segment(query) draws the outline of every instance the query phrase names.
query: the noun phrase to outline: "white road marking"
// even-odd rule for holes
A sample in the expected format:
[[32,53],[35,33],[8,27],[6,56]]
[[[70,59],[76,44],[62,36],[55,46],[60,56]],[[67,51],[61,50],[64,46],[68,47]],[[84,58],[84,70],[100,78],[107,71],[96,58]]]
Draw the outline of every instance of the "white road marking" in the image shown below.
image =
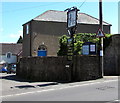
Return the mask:
[[114,101],[105,102],[108,103],[120,103],[120,100],[112,100]]
[[4,98],[14,96],[18,96],[22,95],[31,94],[38,93],[52,91],[56,90],[60,89],[58,90],[69,88],[78,87],[90,85],[102,83],[112,82],[115,81],[119,81],[117,80],[110,80],[106,81],[96,82],[90,83],[89,82],[86,84],[79,85],[81,84],[77,85],[72,85],[74,86],[70,85],[66,87],[57,88],[53,89],[50,89],[38,91],[27,92],[25,93],[14,94],[2,96],[0,96],[0,98]]
[[116,101],[120,101],[120,100],[113,100]]

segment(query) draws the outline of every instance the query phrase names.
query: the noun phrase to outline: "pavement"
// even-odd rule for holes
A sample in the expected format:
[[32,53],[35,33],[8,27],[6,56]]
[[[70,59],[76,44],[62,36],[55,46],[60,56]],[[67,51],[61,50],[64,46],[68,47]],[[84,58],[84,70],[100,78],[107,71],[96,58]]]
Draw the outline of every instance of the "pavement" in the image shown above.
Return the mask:
[[55,89],[68,88],[74,86],[74,87],[81,86],[82,86],[99,83],[111,81],[120,80],[118,76],[104,76],[103,78],[95,80],[85,81],[78,82],[66,83],[50,82],[33,82],[22,79],[16,77],[16,74],[12,74],[0,73],[0,78],[2,85],[0,86],[2,86],[0,90],[2,93],[1,97],[5,97],[13,95],[28,93],[29,91],[29,93],[33,91],[44,91],[49,90],[53,88]]
[[0,73],[0,77],[2,85],[1,83],[0,87],[1,85],[0,91],[2,92],[2,96],[14,94],[23,92],[27,92],[37,88],[38,90],[38,87],[42,89],[44,87],[50,86],[58,84],[57,82],[33,82],[19,78],[16,77],[16,74],[12,74]]

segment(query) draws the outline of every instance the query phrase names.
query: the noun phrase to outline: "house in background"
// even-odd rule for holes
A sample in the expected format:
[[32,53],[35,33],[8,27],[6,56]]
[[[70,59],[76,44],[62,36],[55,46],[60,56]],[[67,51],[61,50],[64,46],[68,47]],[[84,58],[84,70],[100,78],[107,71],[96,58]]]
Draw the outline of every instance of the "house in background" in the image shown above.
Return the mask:
[[0,61],[1,65],[3,63],[11,64],[15,64],[22,55],[22,44],[8,43],[0,43],[2,50],[0,54]]
[[[42,14],[36,17],[30,21],[24,24],[23,25],[23,55],[24,57],[31,56],[35,56],[39,55],[37,54],[40,47],[44,44],[45,47],[47,51],[47,56],[56,56],[59,48],[59,37],[61,37],[63,35],[67,35],[68,33],[66,28],[67,26],[67,12],[63,11],[48,10]],[[78,13],[78,22],[77,29],[76,33],[96,33],[98,31],[99,27],[99,19],[96,18],[84,13]],[[111,29],[111,24],[108,23],[103,21],[103,29],[104,33],[110,33]]]

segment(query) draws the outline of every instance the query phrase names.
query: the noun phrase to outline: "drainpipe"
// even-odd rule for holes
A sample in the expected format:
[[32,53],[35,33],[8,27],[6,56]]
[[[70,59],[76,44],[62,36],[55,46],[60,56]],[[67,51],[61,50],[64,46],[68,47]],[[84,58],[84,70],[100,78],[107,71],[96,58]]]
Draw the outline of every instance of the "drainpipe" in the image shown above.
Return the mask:
[[31,23],[32,25],[32,20],[31,20],[29,25],[29,29],[30,39],[30,58],[32,55],[32,27]]

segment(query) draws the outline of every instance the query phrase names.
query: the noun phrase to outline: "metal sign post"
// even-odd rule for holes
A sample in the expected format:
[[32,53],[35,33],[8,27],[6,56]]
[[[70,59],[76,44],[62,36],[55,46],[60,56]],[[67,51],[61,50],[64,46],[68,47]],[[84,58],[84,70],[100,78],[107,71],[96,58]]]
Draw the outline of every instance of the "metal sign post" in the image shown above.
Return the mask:
[[67,29],[70,37],[69,38],[67,42],[68,50],[67,55],[68,65],[70,66],[66,66],[72,69],[71,70],[71,82],[73,78],[73,70],[74,56],[74,36],[77,26],[77,15],[78,9],[75,7],[71,7],[73,8],[69,8],[64,11],[68,10],[67,11]]
[[76,7],[72,7],[72,8],[65,9],[67,10],[67,27],[70,38],[68,40],[68,56],[67,54],[68,60],[72,61],[73,60],[74,50],[74,37],[73,37],[75,33],[77,25],[77,15],[78,9]]

